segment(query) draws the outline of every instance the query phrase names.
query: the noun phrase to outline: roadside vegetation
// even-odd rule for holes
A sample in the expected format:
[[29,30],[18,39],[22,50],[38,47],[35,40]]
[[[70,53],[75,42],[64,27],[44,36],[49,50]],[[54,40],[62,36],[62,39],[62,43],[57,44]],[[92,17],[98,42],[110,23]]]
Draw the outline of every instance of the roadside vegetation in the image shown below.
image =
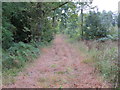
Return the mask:
[[[84,33],[82,36],[79,32],[79,27],[74,29],[74,31],[73,32],[69,31],[72,29],[66,29],[66,31],[64,33],[68,35],[69,38],[70,36],[70,41],[75,47],[79,48],[80,51],[83,52],[86,58],[83,62],[87,64],[89,64],[95,67],[95,72],[99,73],[99,75],[103,77],[103,80],[108,82],[112,84],[113,87],[117,87],[118,85],[118,73],[119,69],[118,64],[118,32],[117,25],[112,23],[114,19],[113,18],[112,12],[107,12],[103,11],[102,13],[100,12],[90,12],[87,16],[86,14],[84,20],[83,24],[83,27]],[[111,21],[108,20],[112,19],[111,20]],[[105,19],[108,18],[110,19]],[[76,22],[78,22],[77,20]],[[70,23],[72,24],[74,23]],[[69,25],[71,26],[73,25]],[[83,38],[80,38],[81,37]]]
[[[89,47],[86,45],[85,41],[70,41],[72,40],[68,41],[77,49],[79,49],[79,50],[85,58],[85,60],[81,61],[84,63],[92,66],[95,67],[95,71],[93,72],[97,73],[95,74],[100,73],[97,75],[101,76],[103,81],[113,84],[111,85],[115,87],[117,86],[118,70],[117,61],[118,63],[117,59],[118,61],[118,49],[117,42],[107,41],[103,43],[100,42],[100,43],[96,41],[89,42],[89,44],[93,45],[92,46],[90,50],[89,51]],[[99,45],[99,50],[95,47],[98,47]]]
[[[84,54],[86,58],[83,62],[84,63],[89,64],[95,67],[95,73],[99,72],[99,76],[100,74],[106,82],[111,83],[113,87],[118,87],[120,82],[119,83],[119,78],[118,55],[118,33],[119,17],[118,13],[114,13],[111,11],[108,12],[104,10],[105,11],[99,12],[99,8],[91,6],[92,2],[58,2],[36,2],[38,3],[30,2],[4,2],[2,6],[2,61],[3,84],[9,84],[14,82],[14,78],[23,68],[27,63],[31,62],[37,58],[42,52],[41,53],[41,48],[47,45],[50,45],[56,34],[64,34],[69,37],[70,41],[74,47],[80,48],[80,52],[84,53]],[[51,67],[55,67],[57,65],[51,65]],[[89,11],[84,11],[87,10]]]
[[[39,54],[41,53],[40,48],[50,44],[53,37],[53,33],[52,28],[50,22],[52,21],[48,21],[44,16],[44,19],[41,15],[37,16],[38,14],[37,10],[40,9],[37,3],[14,3],[10,2],[12,3],[3,3],[3,7],[2,8],[3,12],[2,23],[2,54],[3,52],[2,59],[2,64],[3,80],[3,84],[9,84],[10,82],[14,82],[14,76],[16,76],[23,68],[26,63],[31,62],[36,59]],[[39,23],[43,23],[41,27]],[[32,14],[34,11],[34,15]],[[40,21],[41,19],[42,17],[42,21]],[[36,16],[36,17],[34,16],[35,14]],[[41,32],[38,31],[42,30],[41,31]],[[39,4],[41,4],[40,2]],[[7,78],[9,79],[6,79]]]

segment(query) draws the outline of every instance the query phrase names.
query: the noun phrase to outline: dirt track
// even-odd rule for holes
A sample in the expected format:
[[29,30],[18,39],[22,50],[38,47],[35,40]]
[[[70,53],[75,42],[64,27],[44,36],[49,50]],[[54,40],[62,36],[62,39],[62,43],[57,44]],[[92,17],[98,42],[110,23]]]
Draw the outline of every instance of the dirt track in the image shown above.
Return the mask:
[[62,35],[57,35],[54,40],[53,43],[52,47],[48,48],[43,48],[42,50],[43,54],[28,67],[16,77],[16,81],[14,84],[6,86],[4,87],[13,88],[56,88],[54,87],[61,88],[59,87],[66,88],[99,88],[106,87],[106,86],[102,81],[98,80],[98,79],[94,72],[94,68],[88,65],[81,62],[84,59],[78,51],[69,43],[67,43]]

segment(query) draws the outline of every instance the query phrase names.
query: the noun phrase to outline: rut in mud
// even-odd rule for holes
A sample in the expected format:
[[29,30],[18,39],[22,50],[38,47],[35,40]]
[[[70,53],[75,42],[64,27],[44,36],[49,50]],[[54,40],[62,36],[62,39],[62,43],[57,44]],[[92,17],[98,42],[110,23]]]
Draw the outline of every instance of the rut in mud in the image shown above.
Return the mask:
[[11,85],[5,86],[3,87],[14,88],[56,88],[54,87],[60,88],[58,87],[67,88],[98,88],[107,87],[107,85],[98,79],[94,72],[94,68],[93,67],[83,63],[82,62],[84,59],[81,55],[71,44],[66,42],[65,39],[66,38],[62,35],[57,35],[54,40],[53,43],[53,45],[49,48],[43,48],[42,50],[43,54],[28,67],[22,72],[20,72],[16,79],[15,83]]

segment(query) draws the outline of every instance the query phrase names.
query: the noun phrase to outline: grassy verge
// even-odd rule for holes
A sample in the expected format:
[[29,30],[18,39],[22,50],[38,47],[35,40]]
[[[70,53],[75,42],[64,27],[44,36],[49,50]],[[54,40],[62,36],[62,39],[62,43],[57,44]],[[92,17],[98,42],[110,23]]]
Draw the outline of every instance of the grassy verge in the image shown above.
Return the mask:
[[22,71],[24,68],[25,67],[35,60],[41,53],[41,48],[46,47],[48,47],[52,45],[52,41],[49,43],[46,42],[42,43],[30,43],[28,44],[21,42],[17,44],[14,44],[12,47],[5,51],[6,50],[3,50],[3,54],[2,58],[3,56],[2,65],[2,78],[3,82],[2,80],[3,85],[7,85],[12,84],[15,82],[15,76],[19,74],[18,73]]
[[[95,68],[96,72],[99,72],[99,74],[103,79],[103,80],[108,82],[108,83],[112,84],[113,87],[116,87],[117,85],[117,77],[118,71],[117,73],[118,69],[117,65],[118,57],[118,51],[117,42],[110,41],[102,42],[93,41],[89,41],[89,43],[90,44],[86,45],[85,41],[77,41],[69,40],[70,43],[72,43],[74,47],[79,48],[80,52],[82,52],[84,57],[85,57],[85,60],[83,60],[83,63],[89,64],[94,66],[96,69]],[[88,46],[89,45],[91,46]]]

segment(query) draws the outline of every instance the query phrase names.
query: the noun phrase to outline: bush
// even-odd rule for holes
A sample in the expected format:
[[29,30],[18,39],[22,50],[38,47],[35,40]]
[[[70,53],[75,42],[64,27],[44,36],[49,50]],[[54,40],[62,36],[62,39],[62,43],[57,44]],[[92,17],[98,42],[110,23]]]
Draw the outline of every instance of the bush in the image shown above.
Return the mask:
[[3,49],[7,49],[12,45],[13,37],[11,36],[13,36],[12,32],[11,32],[5,28],[1,29],[3,30],[2,33],[2,47]]
[[[113,84],[114,87],[117,82],[117,77],[118,69],[117,65],[118,61],[117,63],[118,59],[118,50],[116,42],[108,41],[103,42],[105,43],[101,42],[103,43],[98,42],[101,43],[96,45],[100,45],[99,48],[99,50],[96,50],[96,54],[92,54],[92,56],[96,70],[100,72],[100,73],[103,77],[104,79]],[[94,51],[92,50],[96,47],[93,47],[90,52],[90,53]]]
[[101,73],[104,77],[104,78],[113,83],[117,82],[116,81],[117,73],[118,69],[117,71],[118,68],[117,67],[118,54],[117,49],[116,47],[106,47],[106,49],[105,47],[103,51],[101,51],[101,55],[100,53],[98,58],[98,56],[94,58],[96,59],[94,60],[97,60],[96,66],[97,68]]
[[8,51],[3,50],[3,69],[7,68],[18,67],[19,69],[19,67],[24,65],[24,61],[25,62],[29,60],[32,60],[37,57],[37,56],[39,53],[39,49],[34,47],[35,46],[29,45],[31,44],[26,44],[22,42],[18,42],[20,43],[14,43],[14,45],[7,50]]
[[118,61],[118,51],[117,42],[109,41],[111,40],[107,40],[103,42],[95,41],[91,41],[87,42],[89,43],[90,46],[91,44],[91,49],[89,50],[86,48],[88,47],[83,41],[75,42],[73,41],[75,47],[80,48],[80,51],[83,52],[83,56],[85,56],[85,60],[83,60],[83,63],[85,63],[95,66],[95,71],[99,72],[99,74],[104,78],[102,79],[112,84],[114,88],[115,87],[117,86],[117,82],[118,70],[119,69],[117,65]]

